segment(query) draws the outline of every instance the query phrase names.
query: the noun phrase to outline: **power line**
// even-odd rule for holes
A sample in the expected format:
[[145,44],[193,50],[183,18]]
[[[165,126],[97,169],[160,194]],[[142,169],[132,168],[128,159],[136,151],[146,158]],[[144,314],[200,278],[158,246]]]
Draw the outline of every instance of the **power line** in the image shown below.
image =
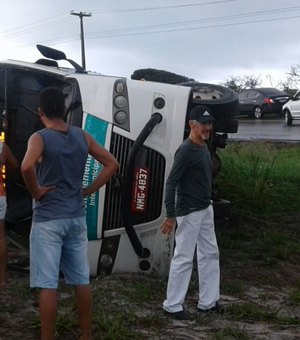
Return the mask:
[[1,37],[12,37],[20,35],[37,30],[38,29],[43,29],[47,27],[51,26],[55,24],[63,24],[69,21],[71,21],[71,19],[66,17],[65,15],[60,15],[55,18],[39,20],[35,22],[27,24],[3,31],[0,34]]
[[[99,34],[109,35],[113,34],[122,33],[121,36],[127,35],[126,32],[131,31],[147,29],[152,29],[164,27],[169,27],[185,25],[195,24],[203,22],[228,19],[245,18],[264,15],[269,14],[276,14],[285,12],[292,11],[300,10],[300,6],[294,6],[292,7],[288,7],[263,11],[250,12],[232,15],[221,16],[205,18],[168,23],[152,25],[139,26],[135,27],[110,30],[101,31],[88,33],[87,35],[89,39],[95,37]],[[268,20],[267,18],[262,21]],[[229,26],[232,23],[228,23]],[[208,27],[214,27],[213,25]],[[145,32],[139,32],[142,34]],[[228,24],[223,24],[226,25]]]
[[[57,15],[53,20],[52,16],[49,20],[48,18],[41,19],[32,23],[27,24],[19,26],[0,32],[0,37],[12,37],[34,31],[34,30],[42,28],[42,29],[50,26],[57,23],[62,24],[71,21],[72,19],[66,17],[65,11],[64,13]],[[115,13],[132,12],[143,11],[164,9],[177,8],[197,6],[227,2],[239,1],[237,0],[224,0],[222,1],[218,1],[208,2],[197,4],[187,4],[181,5],[165,6],[145,8],[137,8],[120,10],[102,11],[95,11],[95,13],[106,14]]]
[[216,4],[233,2],[239,0],[219,0],[221,1],[216,1],[200,3],[186,4],[181,5],[161,6],[155,7],[137,8],[127,9],[109,10],[105,11],[101,10],[97,10],[93,12],[95,13],[105,14],[122,13],[133,12],[150,11],[166,9],[177,8],[192,7],[199,6]]
[[[49,20],[48,18],[41,19],[32,23],[27,24],[15,27],[11,29],[5,30],[0,33],[0,36],[6,36],[22,34],[25,32],[30,32],[36,29],[50,26],[50,25],[58,23],[61,24],[69,21],[72,19],[67,18],[65,12],[58,15],[53,20],[52,16]],[[116,13],[131,12],[148,11],[175,8],[191,7],[223,3],[237,1],[239,0],[219,0],[221,1],[206,2],[202,3],[198,3],[178,5],[164,6],[156,7],[138,8],[118,10],[111,10],[105,11],[99,10],[94,11],[94,13],[107,14]],[[26,27],[30,27],[27,30]],[[60,21],[63,20],[63,22]]]
[[153,34],[168,33],[184,31],[190,31],[203,29],[212,28],[213,28],[242,25],[258,23],[265,23],[267,22],[283,20],[300,18],[300,15],[296,16],[277,18],[261,20],[256,20],[244,22],[235,23],[219,24],[212,25],[188,28],[182,28],[166,30],[162,30],[146,32],[127,33],[121,34],[123,33],[117,34],[113,34],[105,36],[105,35],[101,37],[102,36],[96,37],[98,36],[92,37],[87,37],[87,39],[93,39],[110,38],[128,36],[148,35]]
[[[34,31],[38,29],[45,29],[50,26],[58,24],[64,24],[72,20],[66,17],[64,13],[60,15],[56,16],[56,18],[46,19],[48,18],[38,20],[38,21],[32,23],[19,26],[15,28],[3,31],[0,34],[1,37],[6,38],[11,38],[26,34]],[[143,11],[164,9],[177,8],[196,6],[200,6],[212,4],[224,3],[231,2],[239,0],[219,0],[221,1],[216,1],[192,4],[177,5],[154,7],[142,8],[126,9],[122,10],[102,11],[96,11],[96,13],[115,13],[130,12]]]

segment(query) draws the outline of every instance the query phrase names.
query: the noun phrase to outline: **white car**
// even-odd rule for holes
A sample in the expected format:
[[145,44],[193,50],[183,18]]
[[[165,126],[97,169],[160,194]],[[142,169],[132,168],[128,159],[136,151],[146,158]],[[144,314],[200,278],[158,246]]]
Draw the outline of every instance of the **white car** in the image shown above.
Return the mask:
[[283,116],[285,120],[287,126],[291,126],[293,124],[293,120],[300,120],[300,91],[297,91],[295,95],[285,104],[283,105],[282,110]]

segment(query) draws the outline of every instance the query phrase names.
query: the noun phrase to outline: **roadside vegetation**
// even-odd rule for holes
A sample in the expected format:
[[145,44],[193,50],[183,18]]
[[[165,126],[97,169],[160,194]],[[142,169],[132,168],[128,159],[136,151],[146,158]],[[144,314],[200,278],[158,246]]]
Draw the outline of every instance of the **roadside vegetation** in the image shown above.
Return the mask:
[[282,143],[260,142],[232,142],[224,149],[220,150],[219,154],[222,160],[222,167],[220,175],[217,179],[217,184],[225,197],[231,200],[233,207],[232,212],[234,216],[251,217],[274,219],[278,218],[287,219],[294,213],[299,211],[300,203],[300,197],[299,193],[300,183],[300,150],[299,143]]
[[[215,183],[221,189],[221,196],[231,201],[232,205],[230,217],[217,231],[221,259],[221,297],[222,313],[214,315],[199,315],[196,311],[197,292],[198,288],[196,270],[193,274],[185,306],[192,316],[192,320],[187,322],[175,321],[164,315],[161,306],[166,291],[166,280],[153,275],[114,274],[110,276],[92,279],[94,299],[93,312],[93,339],[216,339],[296,339],[300,332],[300,190],[300,151],[299,144],[250,142],[252,143],[230,142],[228,146],[218,152],[222,160],[222,170]],[[36,292],[28,289],[28,274],[11,271],[11,286],[4,291],[0,291],[0,339],[38,339],[39,329]],[[57,339],[75,339],[79,336],[72,288],[62,285],[59,298],[60,302],[57,330]]]

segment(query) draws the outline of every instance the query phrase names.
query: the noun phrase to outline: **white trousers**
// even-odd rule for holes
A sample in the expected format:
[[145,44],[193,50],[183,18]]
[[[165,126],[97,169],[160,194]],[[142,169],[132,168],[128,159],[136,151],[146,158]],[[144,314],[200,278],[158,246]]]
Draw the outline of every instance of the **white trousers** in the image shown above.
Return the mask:
[[167,290],[167,297],[163,304],[163,309],[172,313],[183,310],[183,304],[188,289],[193,267],[193,263],[195,248],[197,248],[197,255],[198,273],[199,289],[198,308],[203,309],[208,309],[214,307],[219,298],[220,275],[219,260],[219,252],[215,233],[213,208],[211,204],[209,207],[203,210],[197,211],[181,217],[177,217],[177,222],[178,226],[176,231],[175,238],[176,243],[173,257],[171,262]]

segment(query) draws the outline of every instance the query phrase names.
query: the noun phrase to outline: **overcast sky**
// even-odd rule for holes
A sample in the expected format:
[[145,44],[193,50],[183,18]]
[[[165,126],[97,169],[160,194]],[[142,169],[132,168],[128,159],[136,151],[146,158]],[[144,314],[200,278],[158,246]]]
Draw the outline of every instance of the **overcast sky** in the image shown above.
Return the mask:
[[68,57],[81,64],[80,21],[78,16],[70,15],[70,11],[92,13],[91,17],[83,17],[84,28],[86,63],[87,69],[110,75],[130,77],[134,70],[142,68],[153,68],[166,70],[195,79],[199,81],[219,84],[232,76],[260,75],[264,86],[277,86],[278,80],[284,79],[290,67],[300,64],[300,43],[298,36],[300,29],[300,0],[294,0],[146,0],[73,0],[53,0],[49,1],[23,0],[0,0],[0,39],[1,43],[0,60],[11,59],[35,61],[41,57],[34,45],[43,44],[64,51]]

